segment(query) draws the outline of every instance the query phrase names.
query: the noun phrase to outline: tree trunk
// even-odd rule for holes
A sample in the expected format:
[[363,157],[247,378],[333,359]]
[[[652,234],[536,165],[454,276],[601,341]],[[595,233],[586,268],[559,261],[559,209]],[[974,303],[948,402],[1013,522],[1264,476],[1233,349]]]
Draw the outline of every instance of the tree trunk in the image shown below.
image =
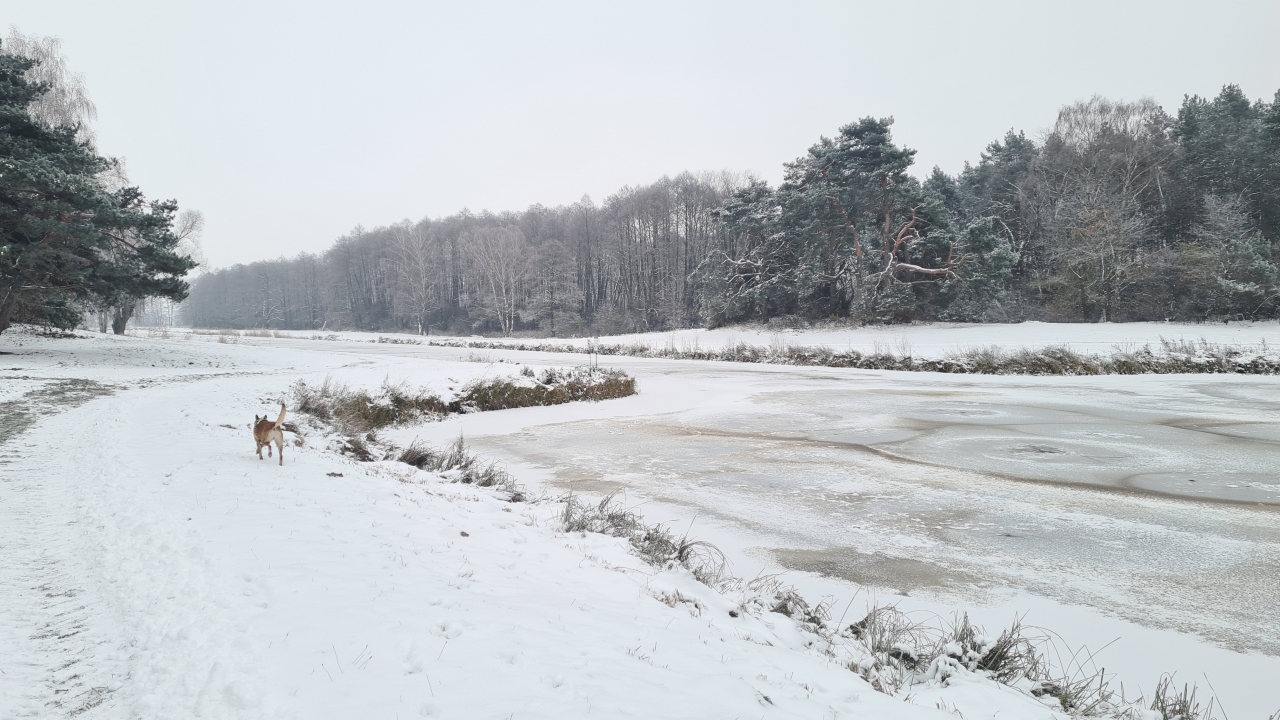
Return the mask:
[[135,302],[129,301],[114,308],[112,316],[112,329],[114,334],[121,335],[125,333],[126,327],[135,309]]
[[22,284],[20,279],[15,279],[10,285],[4,297],[3,305],[0,305],[0,334],[11,326],[11,319],[22,289]]

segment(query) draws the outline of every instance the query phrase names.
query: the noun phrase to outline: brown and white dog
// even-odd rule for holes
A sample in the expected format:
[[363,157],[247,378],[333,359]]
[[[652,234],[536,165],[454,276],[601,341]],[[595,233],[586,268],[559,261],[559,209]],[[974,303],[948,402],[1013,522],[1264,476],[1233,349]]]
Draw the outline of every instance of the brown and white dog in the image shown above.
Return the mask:
[[281,428],[286,416],[286,406],[282,403],[281,411],[277,420],[273,423],[265,415],[260,418],[256,415],[253,427],[254,438],[257,445],[257,452],[259,459],[262,459],[262,450],[265,445],[269,458],[271,454],[271,443],[274,442],[279,454],[279,464],[283,466],[283,434]]

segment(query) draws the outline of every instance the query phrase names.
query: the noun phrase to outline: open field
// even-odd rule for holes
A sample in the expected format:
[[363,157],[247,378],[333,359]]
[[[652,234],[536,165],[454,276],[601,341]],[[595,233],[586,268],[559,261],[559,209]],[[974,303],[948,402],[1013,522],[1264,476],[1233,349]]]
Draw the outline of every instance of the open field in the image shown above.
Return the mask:
[[[454,717],[582,716],[611,708],[648,716],[889,717],[942,716],[936,701],[972,717],[1044,717],[1043,704],[962,687],[918,688],[914,705],[887,698],[806,646],[804,633],[777,619],[757,626],[729,625],[716,594],[684,575],[649,570],[613,538],[555,534],[556,503],[520,505],[392,463],[357,463],[333,452],[319,434],[286,448],[284,467],[254,458],[246,424],[300,379],[375,387],[388,378],[448,395],[472,379],[582,363],[582,355],[457,349],[374,341],[375,335],[344,334],[334,341],[237,334],[234,342],[173,332],[170,338],[0,336],[2,368],[0,559],[9,578],[0,611],[0,713],[58,716],[85,707],[92,717],[176,715],[342,717],[359,710]],[[382,432],[387,443],[448,442],[463,432],[472,448],[497,459],[536,493],[623,491],[647,516],[719,544],[741,576],[781,570],[808,597],[834,596],[840,604],[892,600],[905,610],[946,616],[961,608],[994,630],[1021,612],[1074,646],[1107,647],[1097,658],[1133,696],[1150,692],[1162,671],[1192,683],[1207,675],[1231,718],[1264,718],[1279,705],[1268,680],[1280,671],[1280,635],[1267,610],[1280,604],[1280,486],[1274,456],[1280,437],[1280,380],[1254,376],[991,377],[614,357],[606,362],[637,377],[641,394],[618,400],[467,414]],[[1276,326],[1233,326],[1210,342],[1267,343]],[[698,615],[653,599],[677,589],[703,605]],[[496,681],[528,701],[518,708],[482,691]],[[796,345],[829,342],[799,334]]]

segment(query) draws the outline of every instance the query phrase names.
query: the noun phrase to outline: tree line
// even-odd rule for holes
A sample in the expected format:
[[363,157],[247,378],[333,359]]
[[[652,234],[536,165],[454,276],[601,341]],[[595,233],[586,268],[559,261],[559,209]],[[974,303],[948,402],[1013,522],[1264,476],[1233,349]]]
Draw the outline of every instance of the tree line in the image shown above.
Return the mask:
[[715,216],[728,198],[748,180],[729,173],[682,174],[643,186],[623,188],[599,205],[586,197],[573,205],[551,208],[535,206],[521,212],[458,214],[368,230],[357,228],[321,254],[304,253],[294,258],[239,265],[205,274],[196,281],[184,309],[195,326],[243,328],[408,330],[414,332],[538,332],[557,335],[688,326],[701,322],[704,301],[697,271],[707,257],[732,246],[725,225]]
[[1040,140],[1012,130],[954,176],[936,168],[922,180],[910,174],[915,152],[892,141],[892,119],[863,118],[824,138],[786,168],[777,188],[748,175],[687,173],[619,191],[598,205],[586,198],[569,206],[500,213],[461,214],[348,233],[323,253],[229,267],[200,276],[184,309],[196,326],[564,335],[652,330],[779,318],[844,319],[861,322],[1054,320],[1058,321],[1209,320],[1276,317],[1280,309],[1280,278],[1275,259],[1280,233],[1280,91],[1272,102],[1250,100],[1231,84],[1212,99],[1188,96],[1173,116],[1152,101],[1113,102],[1098,97],[1066,106]]

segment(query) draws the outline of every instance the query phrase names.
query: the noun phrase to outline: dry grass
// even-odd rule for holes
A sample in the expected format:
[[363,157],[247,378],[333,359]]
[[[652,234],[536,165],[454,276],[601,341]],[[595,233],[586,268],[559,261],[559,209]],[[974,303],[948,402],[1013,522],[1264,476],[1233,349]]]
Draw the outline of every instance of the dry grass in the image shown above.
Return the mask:
[[437,395],[421,388],[412,389],[403,383],[393,384],[385,381],[377,393],[353,389],[328,378],[317,387],[298,380],[290,391],[295,409],[332,424],[346,435],[361,434],[387,427],[440,418],[450,413],[463,413],[560,404],[577,401],[594,401],[633,395],[636,391],[635,379],[623,372],[615,370],[579,368],[567,371],[552,369],[545,370],[534,380],[524,382],[503,378],[480,379],[467,384],[455,399],[447,403]]
[[594,532],[627,539],[640,557],[655,567],[681,566],[689,569],[698,580],[712,587],[720,587],[730,578],[728,561],[722,551],[711,543],[691,539],[686,535],[678,537],[663,525],[647,525],[640,514],[623,506],[616,498],[616,494],[610,494],[595,504],[584,503],[575,495],[565,497],[565,507],[561,517],[562,528],[567,532]]
[[[457,481],[505,491],[513,501],[525,500],[525,493],[512,477],[494,463],[484,463],[466,450],[461,438],[442,451],[417,442],[403,450],[379,441],[376,433],[379,429],[445,417],[449,412],[472,412],[553,404],[581,400],[594,400],[635,394],[635,380],[620,371],[583,369],[570,371],[546,370],[532,382],[492,379],[469,382],[458,399],[446,404],[439,396],[424,389],[385,381],[376,392],[354,389],[328,378],[317,387],[300,380],[291,387],[290,400],[293,409],[337,430],[344,437],[338,450],[362,462],[392,458],[421,469],[453,476]],[[698,562],[695,557],[706,552],[697,542],[688,542],[677,550],[691,565]]]
[[191,333],[186,333],[187,337],[194,336],[213,336],[229,339],[224,342],[236,343],[239,338],[248,337],[293,339],[295,336],[285,331],[262,328],[247,329],[243,330],[227,329],[192,328]]
[[385,382],[376,393],[351,388],[327,378],[320,386],[311,386],[300,380],[291,387],[292,404],[296,410],[332,424],[342,433],[351,436],[366,434],[382,428],[441,417],[447,412],[446,404],[436,395],[422,389],[410,390],[406,385]]
[[1194,685],[1184,684],[1180,693],[1173,683],[1173,675],[1165,675],[1159,680],[1149,710],[1159,714],[1160,720],[1216,720],[1215,705],[1220,709],[1215,698],[1211,698],[1203,707],[1196,697],[1198,688]]
[[956,374],[1047,375],[1171,374],[1280,374],[1280,356],[1265,344],[1257,347],[1217,345],[1203,340],[1197,343],[1162,341],[1159,348],[1144,347],[1139,349],[1115,348],[1108,354],[1098,355],[1076,352],[1066,345],[1008,351],[994,346],[959,350],[939,359],[916,359],[909,344],[897,348],[879,347],[869,354],[854,350],[836,351],[824,346],[791,346],[777,339],[767,347],[740,343],[713,349],[635,344],[506,343],[494,341],[446,341],[428,340],[426,344],[445,347],[589,354],[611,356],[624,356],[884,370],[936,372]]
[[512,503],[527,500],[527,495],[523,487],[518,484],[512,476],[494,462],[487,462],[467,450],[463,438],[459,438],[441,451],[416,441],[398,454],[395,459],[417,468],[440,474],[457,482],[496,489],[507,494]]
[[1022,678],[1037,679],[1050,674],[1042,650],[1042,640],[1028,636],[1019,618],[1015,618],[1010,628],[1003,630],[999,636],[992,638],[982,628],[971,624],[967,612],[953,617],[933,649],[933,655],[950,657],[968,670],[984,672],[997,681],[1008,684]]
[[521,382],[502,378],[477,380],[467,384],[456,399],[449,403],[448,408],[450,412],[471,412],[554,405],[578,401],[595,401],[625,397],[636,394],[636,380],[621,370],[579,367],[569,370],[549,368],[536,374],[529,368],[524,369],[528,381]]
[[879,692],[894,695],[913,680],[916,672],[931,663],[932,659],[923,649],[932,645],[928,626],[912,619],[905,613],[891,606],[873,606],[861,620],[848,626],[842,631],[854,639],[864,651],[863,656],[849,662],[849,669],[860,676]]

